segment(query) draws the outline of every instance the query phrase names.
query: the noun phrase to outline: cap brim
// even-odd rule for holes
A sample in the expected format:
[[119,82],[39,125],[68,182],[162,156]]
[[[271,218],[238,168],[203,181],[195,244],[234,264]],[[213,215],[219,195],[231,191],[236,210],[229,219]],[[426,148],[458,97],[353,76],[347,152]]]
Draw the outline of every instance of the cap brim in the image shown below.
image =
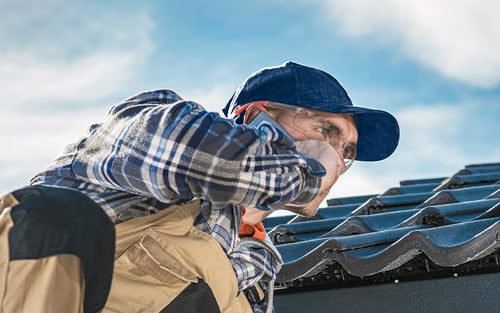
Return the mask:
[[376,161],[384,159],[391,155],[395,150],[399,142],[399,138],[400,132],[398,123],[395,117],[387,112],[379,110],[354,106],[347,106],[323,105],[319,110],[335,113],[349,113],[353,114],[355,120],[358,133],[357,152],[356,160],[363,161]]

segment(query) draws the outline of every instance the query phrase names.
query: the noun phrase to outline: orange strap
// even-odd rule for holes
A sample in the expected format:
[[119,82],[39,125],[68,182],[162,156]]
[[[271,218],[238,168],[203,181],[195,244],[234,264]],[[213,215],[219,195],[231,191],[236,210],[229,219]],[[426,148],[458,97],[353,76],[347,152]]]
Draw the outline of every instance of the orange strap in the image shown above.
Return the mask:
[[[264,226],[262,222],[260,222],[254,225],[246,223],[242,220],[240,224],[239,236],[242,237],[252,237],[259,240],[263,241],[264,240],[266,236],[266,232]],[[242,215],[243,216],[246,212],[246,208],[243,208]]]
[[256,103],[262,105],[262,106],[266,106],[269,102],[270,101],[253,101],[251,102],[250,102],[238,107],[234,110],[234,114],[236,115],[240,115],[241,113],[245,112],[248,107],[252,104]]

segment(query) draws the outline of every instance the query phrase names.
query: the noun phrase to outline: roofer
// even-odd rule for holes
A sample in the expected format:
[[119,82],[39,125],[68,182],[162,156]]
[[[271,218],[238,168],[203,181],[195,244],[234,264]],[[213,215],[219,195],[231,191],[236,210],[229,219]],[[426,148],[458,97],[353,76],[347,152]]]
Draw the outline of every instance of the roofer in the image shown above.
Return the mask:
[[0,312],[62,312],[143,312],[272,312],[273,281],[282,264],[281,257],[265,234],[261,220],[275,210],[286,209],[307,216],[314,215],[333,184],[356,160],[373,161],[387,158],[395,149],[400,138],[397,120],[387,112],[353,106],[346,92],[334,77],[321,70],[291,62],[279,66],[262,69],[245,80],[234,93],[224,109],[227,118],[208,112],[199,104],[184,100],[172,90],[159,90],[141,93],[114,106],[102,123],[92,125],[85,137],[67,146],[51,165],[32,179],[31,185],[3,196],[0,203],[0,302]]

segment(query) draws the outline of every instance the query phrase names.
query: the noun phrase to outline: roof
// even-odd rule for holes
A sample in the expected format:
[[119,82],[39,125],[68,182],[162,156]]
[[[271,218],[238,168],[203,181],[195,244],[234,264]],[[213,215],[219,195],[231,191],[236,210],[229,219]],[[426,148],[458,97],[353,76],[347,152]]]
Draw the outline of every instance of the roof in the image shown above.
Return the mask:
[[379,283],[500,272],[500,163],[468,165],[451,176],[401,181],[397,187],[391,188],[384,193],[332,199],[327,202],[329,206],[319,209],[317,215],[311,218],[296,216],[279,216],[266,218],[263,223],[282,256],[285,264],[277,276],[276,290],[299,290],[303,288],[340,288]]

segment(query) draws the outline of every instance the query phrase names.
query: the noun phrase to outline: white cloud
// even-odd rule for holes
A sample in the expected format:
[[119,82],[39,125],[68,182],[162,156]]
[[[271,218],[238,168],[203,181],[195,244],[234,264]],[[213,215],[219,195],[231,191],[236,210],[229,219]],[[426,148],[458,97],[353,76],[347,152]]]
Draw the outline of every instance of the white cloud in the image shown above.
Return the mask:
[[2,174],[0,182],[0,194],[27,184],[30,178],[37,172],[46,167],[65,145],[84,135],[91,124],[102,120],[108,109],[107,107],[93,107],[68,111],[64,110],[56,111],[36,112],[4,109],[0,118],[0,142],[3,150],[0,156],[0,170]]
[[[458,105],[435,105],[431,106],[415,106],[407,108],[396,114],[401,127],[401,142],[399,148],[404,150],[412,160],[420,160],[425,163],[439,161],[438,156],[447,155],[463,159],[459,150],[453,145],[458,142],[458,138],[464,119],[464,110]],[[442,161],[449,163],[450,159],[448,158]]]
[[66,102],[69,107],[74,100],[86,102],[97,100],[114,93],[131,79],[136,60],[136,56],[132,54],[116,54],[100,52],[95,54],[82,57],[74,60],[68,64],[41,60],[33,56],[13,56],[5,57],[0,60],[0,84],[3,98],[1,101],[3,106],[18,107],[25,105],[34,105],[38,103],[62,103]]
[[140,73],[141,67],[155,47],[150,37],[154,24],[146,10],[127,11],[108,8],[102,3],[54,0],[43,1],[5,0],[0,3],[0,88],[2,113],[0,117],[0,144],[3,148],[0,157],[0,169],[2,176],[0,183],[0,192],[23,186],[33,174],[47,165],[65,144],[84,134],[88,125],[101,119],[109,108],[108,97],[126,97],[122,91],[134,83]]
[[500,20],[497,15],[500,10],[500,2],[495,0],[452,0],[434,1],[430,0],[410,1],[386,0],[373,1],[353,0],[348,1],[338,0],[324,0],[325,12],[334,25],[349,36],[376,39],[387,45],[393,45],[394,49],[402,52],[408,56],[448,77],[476,86],[485,87],[491,87],[500,85]]
[[76,101],[88,103],[116,93],[134,79],[140,70],[140,67],[154,48],[150,35],[154,25],[147,11],[129,12],[125,15],[103,7],[97,7],[85,2],[68,2],[55,0],[41,1],[5,1],[0,4],[1,13],[0,26],[0,39],[2,46],[0,53],[0,90],[3,97],[1,101],[3,107],[20,107],[27,104],[40,107],[49,104],[65,103],[69,107]]
[[[355,163],[351,169],[339,178],[336,184],[332,188],[327,199],[340,197],[375,194],[380,194],[390,187],[397,183],[399,178],[391,177],[377,177],[370,174],[366,169],[367,164]],[[375,164],[371,164],[368,166],[378,166]],[[397,179],[392,181],[391,179]]]
[[210,87],[210,89],[194,89],[186,94],[183,98],[188,98],[201,104],[209,111],[221,113],[223,108],[226,104],[230,97],[233,91],[234,84],[227,83],[223,84],[219,83],[215,85]]
[[87,55],[103,50],[119,53],[134,51],[142,51],[151,49],[152,43],[149,37],[154,24],[147,9],[134,10],[123,7],[119,9],[101,2],[52,0],[41,1],[25,0],[1,0],[0,5],[0,39],[2,43],[2,54],[10,52],[18,54],[32,53],[42,58],[63,61],[69,61],[76,56]]
[[388,159],[389,167],[382,172],[375,168],[374,174],[392,177],[394,183],[407,179],[440,177],[441,176],[450,176],[476,157],[475,155],[467,155],[463,145],[462,131],[466,131],[463,126],[466,119],[466,110],[464,105],[454,104],[435,104],[430,106],[416,105],[410,106],[395,113],[401,128],[400,143],[394,155]]

